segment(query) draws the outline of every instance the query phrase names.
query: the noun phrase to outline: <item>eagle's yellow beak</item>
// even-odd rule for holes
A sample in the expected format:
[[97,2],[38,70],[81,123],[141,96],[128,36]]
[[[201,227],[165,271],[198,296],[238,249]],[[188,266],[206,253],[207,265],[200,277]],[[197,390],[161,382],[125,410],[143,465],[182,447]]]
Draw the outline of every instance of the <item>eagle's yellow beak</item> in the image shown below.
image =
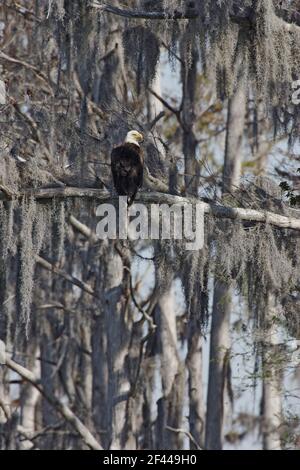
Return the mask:
[[143,134],[140,133],[136,131],[136,137],[137,141],[142,142],[144,141],[144,137]]

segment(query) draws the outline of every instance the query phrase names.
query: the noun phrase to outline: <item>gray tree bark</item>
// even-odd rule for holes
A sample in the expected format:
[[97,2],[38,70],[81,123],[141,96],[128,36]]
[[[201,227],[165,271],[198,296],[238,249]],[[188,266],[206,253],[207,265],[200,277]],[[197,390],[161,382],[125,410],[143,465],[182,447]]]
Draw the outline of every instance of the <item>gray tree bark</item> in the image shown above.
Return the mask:
[[[224,396],[230,351],[230,322],[231,300],[231,282],[223,279],[221,274],[216,266],[214,285],[214,291],[211,328],[209,369],[209,375],[207,397],[206,431],[205,444],[206,449],[223,449]],[[242,142],[246,109],[246,101],[244,84],[242,83],[229,101],[228,107],[227,130],[223,177],[223,195],[234,192],[237,188],[239,183],[241,164],[241,156]]]
[[[199,185],[199,174],[200,166],[199,161],[196,157],[197,141],[194,134],[195,116],[196,90],[196,86],[198,71],[198,63],[199,59],[198,52],[193,44],[191,47],[191,64],[185,64],[185,56],[182,50],[182,57],[183,61],[181,65],[182,89],[182,129],[183,135],[182,148],[184,156],[185,166],[185,175],[184,177],[186,193],[190,193],[197,197]],[[186,364],[188,369],[189,412],[189,425],[191,434],[198,444],[203,441],[204,421],[203,391],[202,356],[202,344],[203,338],[195,319],[200,312],[191,311],[190,325],[187,332],[188,338],[188,348]],[[184,49],[186,38],[183,38],[182,49]],[[190,445],[192,449],[196,447],[192,441]],[[196,295],[202,295],[199,291]]]
[[177,335],[174,294],[171,287],[159,298],[157,311],[159,338],[161,352],[160,357],[161,368],[162,388],[163,396],[157,401],[158,415],[156,424],[157,428],[157,449],[182,449],[182,435],[171,431],[167,428],[172,428],[177,429],[181,427],[182,414],[183,410],[183,399],[185,376],[182,362],[179,357],[179,353],[177,347]]
[[278,333],[278,326],[274,319],[277,313],[275,297],[272,293],[268,295],[269,301],[267,307],[264,329],[263,351],[262,360],[263,384],[262,410],[263,410],[262,420],[263,440],[263,446],[264,450],[281,450],[281,443],[280,428],[282,421],[282,363],[280,359],[281,354]]

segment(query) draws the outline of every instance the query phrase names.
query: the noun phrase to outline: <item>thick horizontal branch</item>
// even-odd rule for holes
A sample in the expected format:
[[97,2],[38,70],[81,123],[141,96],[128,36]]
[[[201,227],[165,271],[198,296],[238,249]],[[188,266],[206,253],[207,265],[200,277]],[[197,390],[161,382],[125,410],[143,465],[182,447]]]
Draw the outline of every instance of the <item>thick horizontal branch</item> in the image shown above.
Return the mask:
[[42,199],[65,198],[79,197],[88,198],[94,198],[98,199],[105,200],[109,199],[109,194],[106,190],[90,188],[69,187],[65,186],[67,187],[45,188],[33,190],[27,190],[20,194],[20,197],[27,196],[33,196],[38,200]]
[[198,12],[194,9],[188,9],[185,11],[175,11],[170,13],[163,11],[147,11],[137,10],[121,9],[108,4],[104,5],[95,2],[92,5],[93,7],[105,12],[109,13],[126,18],[145,19],[157,20],[176,19],[193,19],[199,17]]
[[[123,9],[107,4],[101,5],[100,3],[94,2],[91,6],[107,13],[126,18],[137,19],[162,20],[174,20],[195,19],[199,17],[200,15],[198,10],[194,8],[188,8],[184,11],[179,11],[175,10],[174,12],[170,13],[166,11],[147,11],[135,9]],[[230,15],[231,21],[243,27],[248,28],[252,25],[255,20],[255,16],[253,7],[248,7],[244,8],[240,6],[239,0],[233,3]],[[282,20],[282,24],[288,31],[292,24],[300,27],[300,14],[295,10],[290,11],[290,9],[281,8],[278,12],[277,18]]]
[[[296,214],[299,218],[286,216],[269,211],[257,210],[226,206],[213,203],[203,202],[204,208],[204,212],[219,218],[225,218],[235,220],[242,220],[252,222],[268,223],[279,228],[287,228],[300,231],[300,215],[300,211],[294,210]],[[117,196],[113,197],[105,190],[89,188],[84,188],[68,187],[60,188],[47,188],[31,190],[17,196],[22,197],[26,195],[35,197],[38,200],[44,200],[56,198],[60,198],[64,199],[72,197],[87,198],[93,198],[100,202],[113,202],[117,201]],[[177,203],[186,204],[201,202],[201,200],[194,198],[178,196],[160,192],[140,192],[137,197],[137,201],[143,203],[169,204],[170,205]],[[7,195],[2,193],[2,199],[7,199]]]
[[81,437],[85,443],[90,449],[97,450],[103,450],[101,446],[94,437],[88,429],[73,412],[64,402],[55,396],[45,392],[39,382],[35,375],[31,371],[17,363],[8,357],[6,357],[6,366],[10,369],[14,371],[36,388],[43,396],[60,414],[76,431]]
[[[300,231],[300,210],[299,213],[299,219],[282,215],[268,211],[248,209],[242,208],[225,206],[212,203],[203,202],[204,208],[204,212],[219,218],[225,218],[235,220],[240,220],[265,223],[273,225],[280,228],[288,228]],[[179,203],[189,203],[202,202],[193,198],[188,198],[159,193],[142,193],[141,198],[142,202],[148,202],[172,204]]]

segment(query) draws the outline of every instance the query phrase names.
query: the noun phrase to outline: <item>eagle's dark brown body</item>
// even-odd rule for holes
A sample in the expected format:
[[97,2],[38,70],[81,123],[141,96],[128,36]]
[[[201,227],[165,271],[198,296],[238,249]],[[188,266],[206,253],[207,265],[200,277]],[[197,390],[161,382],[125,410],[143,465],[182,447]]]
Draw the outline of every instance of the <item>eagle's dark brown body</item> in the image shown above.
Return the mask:
[[132,204],[138,190],[143,185],[143,169],[144,161],[142,152],[140,146],[128,142],[127,142],[114,148],[111,153],[111,166],[114,185],[119,195],[126,195],[128,198],[128,205]]

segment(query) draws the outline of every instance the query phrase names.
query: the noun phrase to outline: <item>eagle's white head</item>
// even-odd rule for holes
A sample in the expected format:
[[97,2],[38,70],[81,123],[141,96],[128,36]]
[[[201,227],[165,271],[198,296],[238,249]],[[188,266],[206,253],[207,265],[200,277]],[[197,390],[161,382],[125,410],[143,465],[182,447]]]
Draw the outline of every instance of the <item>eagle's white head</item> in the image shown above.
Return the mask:
[[139,143],[144,141],[144,139],[143,135],[139,132],[135,130],[132,130],[128,132],[125,139],[125,143],[131,143],[137,145],[139,148]]

